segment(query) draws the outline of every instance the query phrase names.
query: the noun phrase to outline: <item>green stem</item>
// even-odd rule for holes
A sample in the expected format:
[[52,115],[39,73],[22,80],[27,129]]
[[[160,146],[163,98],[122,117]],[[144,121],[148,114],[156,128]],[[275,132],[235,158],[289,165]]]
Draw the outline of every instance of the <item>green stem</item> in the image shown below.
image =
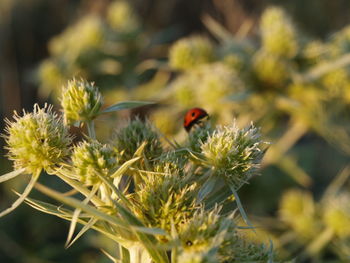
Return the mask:
[[94,124],[93,120],[90,120],[86,122],[88,133],[89,137],[93,138],[91,139],[96,139],[96,135],[95,131]]

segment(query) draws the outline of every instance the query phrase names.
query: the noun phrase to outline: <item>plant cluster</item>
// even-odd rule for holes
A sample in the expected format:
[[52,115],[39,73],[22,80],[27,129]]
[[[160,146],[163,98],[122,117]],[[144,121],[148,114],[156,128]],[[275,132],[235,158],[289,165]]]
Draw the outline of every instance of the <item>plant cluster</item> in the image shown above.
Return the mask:
[[[158,106],[149,111],[149,117],[156,129],[135,119],[116,132],[109,145],[115,149],[118,162],[125,162],[134,158],[138,148],[142,149],[137,169],[165,174],[170,173],[188,179],[190,170],[186,160],[190,157],[194,167],[199,166],[204,178],[195,182],[204,186],[197,192],[200,201],[209,198],[208,207],[215,208],[215,194],[218,199],[228,196],[221,188],[228,181],[235,192],[251,177],[262,156],[258,133],[254,127],[240,130],[231,125],[234,118],[239,126],[248,126],[251,121],[262,127],[263,133],[272,143],[261,164],[265,168],[273,167],[276,174],[289,175],[300,187],[309,188],[313,183],[317,189],[318,176],[328,177],[320,180],[329,180],[330,174],[317,175],[318,170],[309,168],[312,157],[305,158],[304,151],[310,155],[318,150],[326,140],[329,144],[326,152],[334,153],[332,146],[348,155],[350,151],[349,105],[350,101],[350,29],[348,25],[324,40],[312,38],[299,30],[291,17],[280,7],[269,7],[263,13],[257,26],[258,35],[253,38],[244,34],[244,24],[238,35],[233,35],[207,15],[203,20],[210,34],[187,36],[169,45],[168,52],[159,56],[169,58],[165,61],[158,59],[159,55],[150,55],[142,61],[135,60],[136,54],[142,50],[145,37],[140,32],[140,21],[125,1],[114,1],[102,17],[84,17],[50,42],[50,58],[43,62],[38,72],[43,93],[47,94],[71,77],[77,74],[96,81],[104,92],[106,104],[111,104],[113,100],[145,99],[157,101]],[[345,222],[334,209],[344,198],[334,194],[331,201],[314,201],[310,192],[293,191],[284,193],[274,178],[267,189],[283,194],[278,215],[279,223],[283,224],[283,235],[278,228],[273,235],[282,242],[280,252],[288,256],[297,254],[301,246],[312,247],[304,253],[316,257],[317,252],[320,259],[329,253],[343,259],[348,252],[348,238],[340,238],[340,227],[330,228],[326,224]],[[176,120],[188,109],[196,106],[208,110],[212,120],[225,126],[214,129],[208,125],[193,131],[187,136]],[[140,215],[149,208],[136,205],[143,200],[147,203],[154,198],[147,195],[152,191],[139,184],[141,191],[134,195],[133,212],[145,220],[152,220]],[[158,130],[167,136],[175,136],[191,154],[185,156],[181,150],[163,152],[164,137],[158,138]],[[321,150],[317,166],[324,163],[339,164]],[[172,200],[183,198],[184,188],[176,188],[177,194],[168,198]],[[161,193],[163,188],[149,175],[149,183]],[[327,233],[320,237],[328,241],[318,247],[317,237],[325,228]],[[192,197],[188,197],[189,204],[179,203],[171,209],[181,209],[192,204]],[[143,182],[145,173],[133,174],[135,182]],[[188,254],[188,258],[198,259],[207,256],[210,263],[210,255]],[[174,212],[157,210],[151,212],[163,217]],[[190,180],[182,187],[199,188]],[[241,157],[251,161],[247,167],[239,161]],[[284,245],[286,239],[295,241],[296,246]],[[145,42],[152,48],[156,48],[156,41]],[[297,144],[305,137],[308,142],[303,145]],[[170,178],[164,177],[164,184],[170,184]],[[81,122],[84,118],[72,117],[74,121]],[[166,223],[151,221],[158,226]],[[272,208],[261,200],[262,206]],[[169,242],[166,236],[158,239]],[[142,137],[134,136],[128,137],[129,132]],[[93,133],[92,125],[87,125]],[[75,41],[79,37],[84,41]],[[148,143],[143,145],[145,139]]]
[[[149,104],[145,102],[121,102],[102,110],[102,98],[96,86],[82,79],[69,81],[62,91],[63,97],[61,101],[63,118],[54,113],[51,106],[40,107],[36,104],[32,113],[23,112],[23,117],[16,113],[13,121],[7,121],[7,128],[4,136],[8,144],[9,158],[14,160],[14,171],[0,177],[0,182],[26,175],[32,178],[24,191],[11,207],[0,214],[2,216],[10,212],[23,202],[42,212],[55,215],[71,222],[66,245],[70,246],[88,230],[93,229],[115,242],[115,251],[102,251],[115,262],[214,262],[233,262],[252,261],[273,262],[274,258],[272,247],[267,244],[254,242],[245,237],[245,233],[253,230],[240,202],[237,192],[257,171],[266,147],[260,137],[259,130],[252,125],[241,130],[236,124],[211,128],[209,126],[197,127],[182,144],[171,145],[167,150],[161,142],[160,136],[151,123],[137,118],[128,122],[125,127],[119,127],[107,143],[100,142],[94,133],[94,119],[102,114]],[[58,191],[52,185],[43,185],[37,181],[42,176],[56,176],[74,190],[70,195]],[[70,126],[77,122],[88,132],[81,141],[73,143],[72,138],[68,131]],[[29,198],[32,187],[62,204],[57,205]],[[239,224],[240,213],[248,225]],[[79,232],[75,231],[78,223],[83,226]],[[235,212],[233,201],[236,202],[239,213]]]

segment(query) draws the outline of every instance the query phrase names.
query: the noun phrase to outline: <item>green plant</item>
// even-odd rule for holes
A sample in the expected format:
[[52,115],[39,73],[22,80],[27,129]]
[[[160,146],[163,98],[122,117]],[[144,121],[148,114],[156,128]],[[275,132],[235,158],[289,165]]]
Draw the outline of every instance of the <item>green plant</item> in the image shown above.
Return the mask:
[[[198,127],[183,144],[177,144],[166,150],[161,144],[159,136],[150,122],[143,122],[139,119],[128,122],[125,127],[118,129],[108,144],[103,144],[97,140],[94,130],[94,119],[102,114],[149,104],[145,102],[121,102],[102,110],[102,98],[97,87],[82,79],[81,81],[72,80],[63,89],[62,106],[64,118],[58,117],[52,110],[51,106],[40,107],[35,105],[33,113],[15,114],[13,122],[8,121],[5,138],[8,144],[9,158],[14,160],[14,171],[0,177],[0,182],[19,176],[29,175],[32,179],[13,206],[1,213],[1,217],[10,212],[23,202],[42,212],[55,215],[70,222],[66,246],[70,246],[88,230],[93,229],[115,242],[115,250],[108,252],[101,248],[104,253],[115,262],[232,262],[253,261],[272,262],[274,258],[272,247],[262,243],[257,244],[246,239],[244,233],[253,230],[239,200],[237,192],[242,185],[247,182],[256,171],[266,148],[260,138],[259,130],[252,126],[242,129],[234,125],[213,128],[212,133],[205,127]],[[69,196],[59,192],[51,186],[46,186],[38,182],[39,176],[47,176],[43,171],[52,176],[56,176],[77,192]],[[84,140],[72,145],[72,138],[68,132],[69,125],[78,123],[87,130]],[[56,205],[33,199],[28,196],[33,187],[62,204]],[[233,201],[236,202],[241,215],[249,226],[245,229],[238,224],[240,216],[234,213]],[[76,234],[77,223],[84,227]],[[197,145],[191,147],[185,145]]]

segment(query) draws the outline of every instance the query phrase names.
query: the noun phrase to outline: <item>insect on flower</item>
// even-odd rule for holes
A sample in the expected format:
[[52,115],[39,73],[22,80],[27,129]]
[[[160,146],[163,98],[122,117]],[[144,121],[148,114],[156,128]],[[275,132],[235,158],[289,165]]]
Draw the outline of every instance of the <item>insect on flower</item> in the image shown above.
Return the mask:
[[204,110],[200,108],[193,108],[189,110],[188,110],[184,118],[184,127],[187,132],[190,132],[191,129],[194,125],[203,123],[203,121],[207,120],[209,117],[208,113]]

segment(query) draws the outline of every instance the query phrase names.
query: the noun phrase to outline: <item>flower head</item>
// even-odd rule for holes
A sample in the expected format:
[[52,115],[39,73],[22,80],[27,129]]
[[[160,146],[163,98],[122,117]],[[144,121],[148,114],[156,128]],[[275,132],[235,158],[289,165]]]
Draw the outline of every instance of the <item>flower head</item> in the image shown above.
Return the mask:
[[324,207],[323,219],[327,226],[331,228],[335,233],[338,236],[342,238],[346,238],[350,237],[350,231],[349,227],[350,223],[350,195],[347,193],[343,193],[339,195],[332,198],[327,201]]
[[223,176],[227,180],[234,184],[236,189],[240,188],[243,184],[247,182],[259,166],[260,160],[262,159],[264,152],[262,148],[263,143],[260,138],[259,130],[252,125],[244,129],[239,129],[235,124],[230,127],[226,126],[217,128],[201,146],[201,150],[207,162],[216,172],[219,176]]
[[195,201],[197,194],[197,188],[196,184],[186,184],[182,176],[173,171],[171,171],[165,175],[155,174],[147,174],[143,177],[144,182],[138,185],[139,189],[135,193],[133,200],[135,205],[133,210],[143,221],[147,226],[154,227],[158,227],[163,229],[170,233],[172,222],[178,230],[180,225],[187,221],[193,214],[197,208]]
[[314,201],[310,193],[304,191],[292,189],[284,194],[281,200],[279,214],[280,218],[289,225],[290,225],[293,230],[299,234],[298,236],[302,237],[304,239],[309,239],[313,237],[317,234],[319,230],[316,218],[316,214],[315,205]]
[[42,109],[35,103],[34,110],[32,113],[23,112],[23,116],[19,116],[16,112],[14,116],[14,122],[7,120],[7,125],[6,129],[7,133],[4,137],[8,145],[7,148],[9,152],[9,159],[13,160],[15,168],[25,168],[28,173],[35,173],[40,171],[43,169],[48,171],[63,160],[70,152],[69,146],[72,141],[72,137],[68,134],[68,129],[63,123],[62,119],[57,114],[52,112],[52,106],[45,105]]
[[263,50],[259,50],[255,55],[253,59],[253,70],[257,79],[264,84],[265,87],[274,88],[278,88],[283,87],[288,79],[289,75],[289,64],[283,59],[271,53],[267,52]]
[[111,170],[116,167],[117,163],[117,155],[115,151],[108,145],[99,143],[99,142],[95,140],[93,141],[84,141],[79,143],[74,149],[72,156],[72,162],[74,170],[80,181],[87,185],[93,185],[101,181],[98,175],[108,176]]
[[128,2],[129,1],[118,0],[120,1],[115,1],[109,5],[107,12],[107,20],[113,29],[115,29],[121,32],[131,32],[138,28],[139,27],[139,23],[137,18],[134,12]]
[[49,44],[49,49],[51,54],[56,56],[60,56],[64,57],[70,61],[74,60],[85,52],[95,48],[99,47],[102,42],[104,37],[103,26],[101,20],[96,16],[87,16],[77,22],[75,25],[68,27],[64,32],[57,36],[52,39]]
[[191,69],[197,67],[198,65],[208,63],[212,61],[214,56],[214,50],[212,45],[210,41],[206,38],[199,36],[191,36],[193,37],[184,38],[179,40],[170,48],[169,59],[170,66],[175,69],[184,70]]
[[73,123],[77,121],[87,121],[91,120],[96,117],[102,105],[102,96],[97,87],[83,79],[79,80],[75,79],[68,81],[67,86],[64,86],[62,91],[61,104],[63,109],[65,122],[69,124]]
[[294,27],[289,18],[282,8],[274,7],[269,7],[263,14],[261,20],[261,29],[263,46],[266,51],[270,52],[275,55],[283,57],[290,58],[295,56],[298,50],[298,43],[296,31]]
[[133,158],[135,151],[140,147],[142,143],[146,142],[147,143],[143,151],[147,159],[151,160],[159,156],[163,151],[161,143],[158,135],[149,121],[143,121],[137,118],[129,122],[127,126],[117,131],[113,139],[113,143],[118,151],[121,155],[121,162],[124,162]]

